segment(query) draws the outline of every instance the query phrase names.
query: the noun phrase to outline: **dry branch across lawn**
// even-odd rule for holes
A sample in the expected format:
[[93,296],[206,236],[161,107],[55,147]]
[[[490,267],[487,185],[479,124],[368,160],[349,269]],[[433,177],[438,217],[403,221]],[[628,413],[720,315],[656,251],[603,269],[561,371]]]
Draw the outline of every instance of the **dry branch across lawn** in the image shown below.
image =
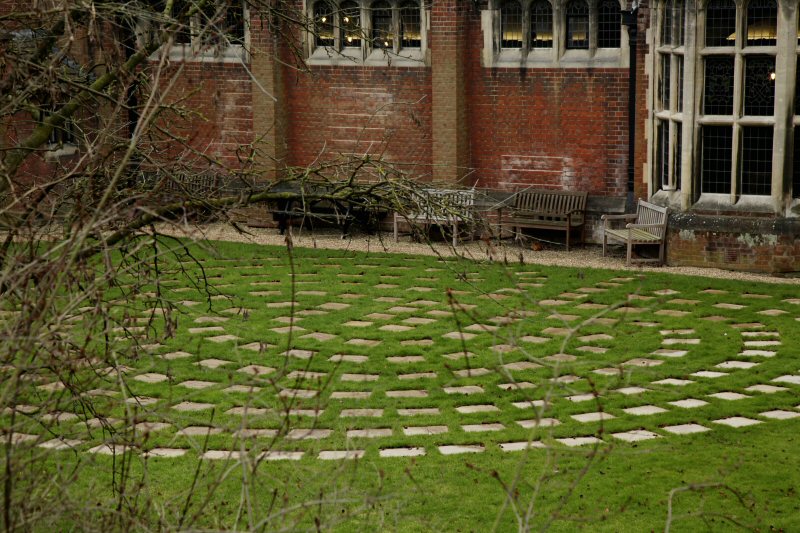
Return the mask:
[[[151,477],[168,498],[187,488],[167,481],[171,475],[188,483],[195,468],[215,470],[225,464],[262,462],[278,476],[263,480],[265,492],[278,477],[323,479],[336,468],[352,469],[350,488],[363,496],[382,483],[375,471],[389,472],[387,506],[404,518],[399,530],[488,529],[498,518],[501,530],[519,526],[513,511],[526,515],[531,498],[536,502],[524,523],[535,528],[554,518],[557,528],[569,529],[573,519],[589,520],[593,529],[638,530],[663,527],[670,489],[714,479],[748,495],[742,503],[697,488],[673,503],[680,511],[731,514],[743,524],[800,527],[794,492],[798,484],[797,434],[800,427],[800,310],[794,286],[755,284],[663,274],[494,264],[428,257],[295,249],[292,262],[283,248],[215,243],[212,254],[197,249],[200,263],[162,264],[162,292],[177,304],[175,336],[166,337],[158,314],[153,329],[128,327],[116,332],[118,346],[141,343],[138,357],[119,361],[80,392],[92,395],[95,412],[87,417],[67,391],[74,391],[80,370],[64,383],[42,366],[29,373],[30,389],[0,414],[6,443],[47,452],[49,460],[91,462],[94,482],[102,486],[110,455],[128,454],[155,470]],[[120,310],[119,321],[131,325],[151,316],[157,300],[143,289],[137,309]],[[387,519],[358,513],[350,500],[343,531]],[[211,278],[211,293],[190,285],[178,266],[196,279]],[[690,530],[701,519],[685,517],[675,523]],[[81,337],[81,316],[64,335]],[[227,479],[219,494],[236,493]],[[300,488],[290,499],[314,497]],[[11,320],[16,310],[6,308],[0,320]]]

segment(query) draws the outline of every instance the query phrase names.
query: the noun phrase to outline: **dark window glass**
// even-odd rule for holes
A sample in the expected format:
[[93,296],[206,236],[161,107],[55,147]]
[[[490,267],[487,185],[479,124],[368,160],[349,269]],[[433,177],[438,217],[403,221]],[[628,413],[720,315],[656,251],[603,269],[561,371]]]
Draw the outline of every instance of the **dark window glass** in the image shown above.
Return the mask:
[[589,49],[589,12],[587,3],[582,0],[573,0],[568,5],[566,9],[566,49]]
[[373,46],[377,48],[392,49],[394,37],[392,29],[392,12],[391,7],[387,2],[379,1],[372,4],[372,36]]
[[776,43],[777,21],[777,3],[773,0],[751,0],[748,5],[747,12],[747,24],[746,45],[751,46],[774,46]]
[[676,122],[674,126],[676,130],[675,133],[675,149],[673,153],[674,160],[673,179],[673,183],[676,188],[680,187],[681,174],[682,170],[682,123]]
[[660,189],[666,189],[669,185],[669,123],[666,121],[658,121],[657,132],[657,167],[658,177],[657,184]]
[[[67,118],[61,126],[53,128],[48,139],[48,145],[53,146],[76,145],[76,127],[73,119]],[[54,114],[56,110],[54,105],[45,105],[40,108],[40,122],[44,122],[49,117]]]
[[710,0],[706,9],[706,46],[735,46],[736,6],[733,0]]
[[599,4],[598,19],[598,41],[597,46],[600,48],[620,48],[621,22],[620,4],[615,0],[604,0]]
[[793,149],[793,168],[792,191],[792,198],[800,198],[800,127],[795,126],[793,130],[794,134]]
[[673,7],[673,28],[674,33],[673,44],[676,46],[682,46],[684,43],[684,29],[685,9],[684,0],[674,0]]
[[796,66],[796,81],[794,95],[794,115],[800,115],[800,58],[797,59]]
[[552,48],[553,44],[553,19],[552,8],[550,4],[547,0],[535,0],[531,5],[531,39],[530,37],[531,48]]
[[665,3],[662,17],[661,36],[661,45],[672,45],[672,38],[674,19],[673,0],[667,0]]
[[342,31],[342,47],[361,47],[362,31],[360,21],[360,9],[358,3],[351,1],[346,1],[341,3],[340,12],[340,23]]
[[742,194],[751,195],[771,195],[773,141],[773,127],[742,127],[741,182]]
[[727,194],[731,193],[732,145],[732,126],[703,126],[702,131],[702,154],[701,193],[720,193]]
[[683,112],[683,89],[684,67],[683,56],[677,56],[678,69],[676,82],[677,88],[678,96],[676,104],[676,108],[677,112]]
[[[175,0],[172,7],[172,16],[179,23],[175,32],[174,42],[177,44],[191,44],[192,33],[191,20],[189,13],[191,6],[186,0]],[[163,0],[158,5],[159,12],[163,12],[164,8]]]
[[745,78],[744,115],[769,116],[774,114],[775,74],[775,59],[770,56],[748,56],[745,60]]
[[315,40],[317,46],[334,46],[333,8],[328,2],[321,0],[314,4],[314,24],[316,36]]
[[705,59],[705,70],[703,111],[704,115],[731,115],[733,111],[734,67],[734,57],[709,57]]
[[659,94],[661,105],[661,109],[666,110],[670,110],[670,87],[671,59],[671,55],[661,55],[661,75],[659,79]]
[[401,48],[421,48],[421,22],[420,7],[418,3],[414,2],[407,2],[402,5],[400,10],[401,32]]
[[224,32],[229,43],[242,45],[244,44],[245,28],[244,11],[241,0],[231,0],[225,11],[224,26]]
[[501,9],[501,48],[522,48],[522,9],[520,3],[515,0],[503,2]]

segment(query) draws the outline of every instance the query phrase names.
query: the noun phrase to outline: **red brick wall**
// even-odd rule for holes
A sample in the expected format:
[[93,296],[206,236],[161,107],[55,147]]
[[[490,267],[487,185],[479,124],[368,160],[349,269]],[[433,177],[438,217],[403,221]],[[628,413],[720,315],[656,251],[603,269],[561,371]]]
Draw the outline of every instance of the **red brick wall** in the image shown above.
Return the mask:
[[626,191],[628,138],[627,115],[628,69],[572,68],[483,68],[480,61],[483,38],[477,13],[471,19],[470,29],[468,110],[470,128],[471,164],[481,187],[509,189],[525,186],[562,189],[581,189],[597,195],[624,196]]
[[423,67],[404,67],[312,66],[309,73],[298,72],[285,76],[285,90],[288,108],[288,127],[289,165],[310,165],[322,155],[323,159],[335,158],[339,154],[369,154],[381,155],[388,160],[400,163],[411,173],[424,178],[430,176],[431,154],[431,83],[430,70]]

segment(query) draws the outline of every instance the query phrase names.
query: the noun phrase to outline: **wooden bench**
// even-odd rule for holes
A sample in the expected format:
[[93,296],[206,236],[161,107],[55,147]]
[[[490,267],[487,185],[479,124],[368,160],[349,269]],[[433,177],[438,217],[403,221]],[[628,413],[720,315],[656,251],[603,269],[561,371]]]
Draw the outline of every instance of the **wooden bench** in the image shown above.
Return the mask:
[[566,250],[570,249],[570,235],[573,228],[581,228],[581,244],[585,240],[585,213],[588,193],[579,191],[537,190],[528,189],[516,193],[513,208],[510,215],[510,223],[514,229],[515,238],[520,239],[522,228],[562,230],[566,232]]
[[[657,262],[663,265],[665,258],[665,241],[669,208],[661,207],[642,200],[639,200],[636,214],[614,215],[604,215],[600,218],[603,222],[603,256],[605,256],[607,243],[609,239],[622,242],[627,244],[627,264],[630,265],[632,260],[632,249],[634,245],[659,245],[659,253],[658,258],[637,258],[638,262]],[[613,229],[611,223],[616,220],[628,221],[624,228]]]
[[398,242],[398,222],[404,220],[413,225],[422,224],[427,232],[431,225],[450,226],[452,230],[452,246],[457,246],[460,225],[465,226],[474,223],[475,189],[462,190],[446,189],[424,189],[418,196],[412,211],[407,213],[394,213],[393,225],[394,241]]

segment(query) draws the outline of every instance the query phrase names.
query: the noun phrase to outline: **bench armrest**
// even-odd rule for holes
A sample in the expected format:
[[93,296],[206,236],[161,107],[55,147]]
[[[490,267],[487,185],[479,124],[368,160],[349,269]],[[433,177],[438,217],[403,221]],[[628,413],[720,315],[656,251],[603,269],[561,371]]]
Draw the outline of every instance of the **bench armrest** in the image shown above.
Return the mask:
[[634,214],[612,215],[605,214],[601,216],[601,220],[635,220],[638,215]]
[[630,223],[626,225],[626,228],[661,228],[665,227],[665,224],[661,223],[651,224],[642,224]]

